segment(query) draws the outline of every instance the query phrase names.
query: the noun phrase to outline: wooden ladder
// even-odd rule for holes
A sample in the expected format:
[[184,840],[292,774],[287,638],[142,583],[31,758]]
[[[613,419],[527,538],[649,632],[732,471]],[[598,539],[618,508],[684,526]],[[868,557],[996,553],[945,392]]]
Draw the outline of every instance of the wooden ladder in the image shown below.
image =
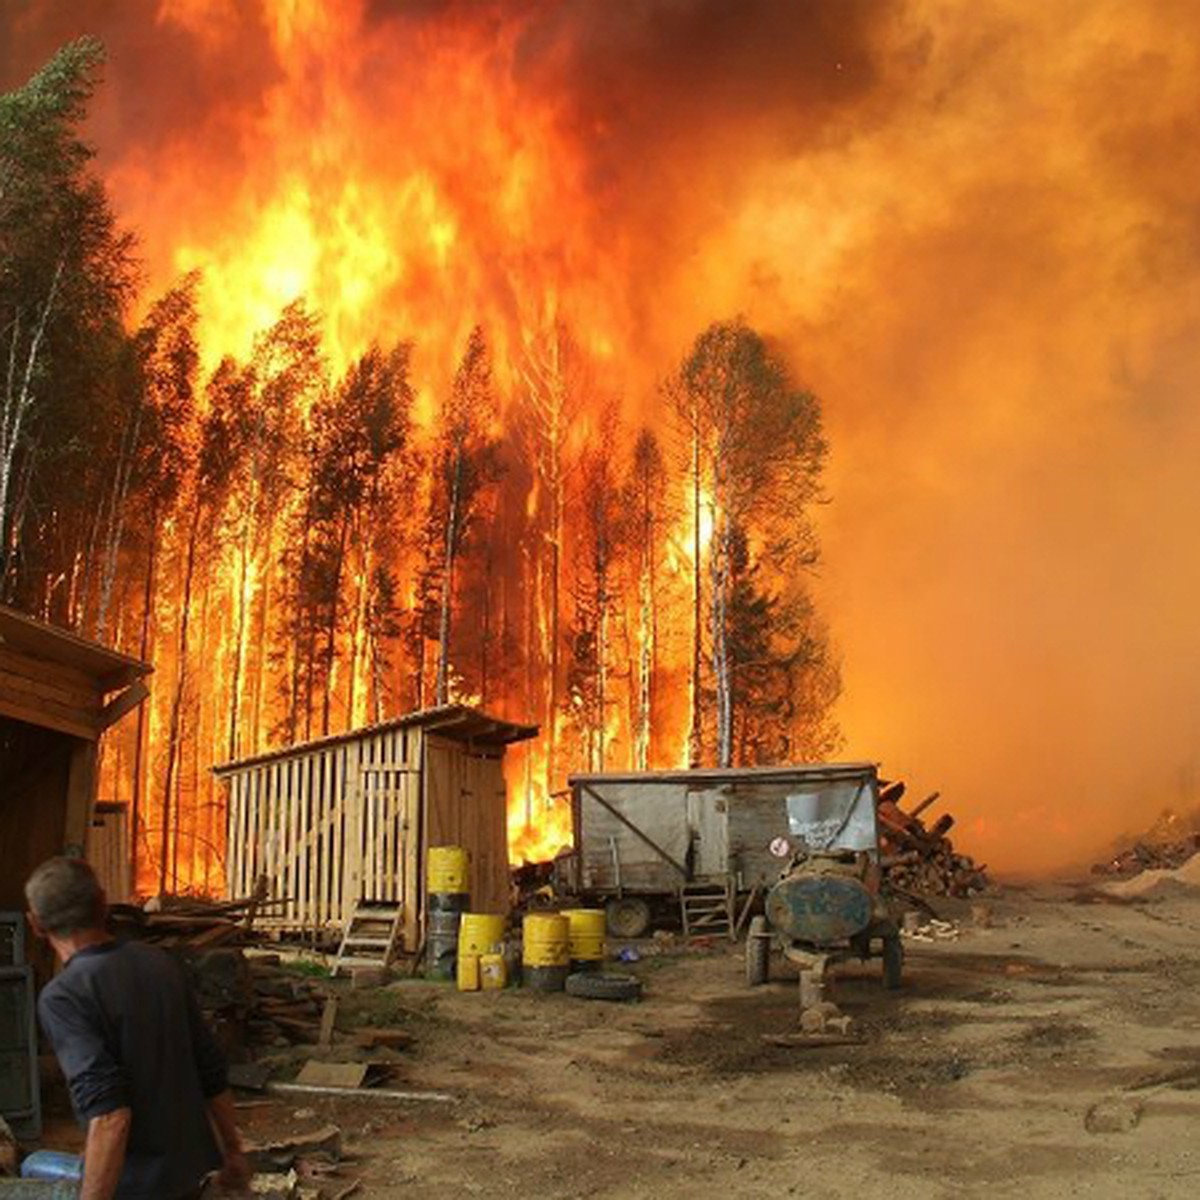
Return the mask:
[[399,903],[379,901],[358,901],[344,928],[342,939],[331,972],[335,976],[343,969],[358,966],[388,966],[393,958],[401,933],[403,905]]
[[734,898],[731,878],[727,876],[724,882],[689,883],[682,885],[680,892],[681,918],[685,938],[703,934],[726,935],[732,940],[734,936]]

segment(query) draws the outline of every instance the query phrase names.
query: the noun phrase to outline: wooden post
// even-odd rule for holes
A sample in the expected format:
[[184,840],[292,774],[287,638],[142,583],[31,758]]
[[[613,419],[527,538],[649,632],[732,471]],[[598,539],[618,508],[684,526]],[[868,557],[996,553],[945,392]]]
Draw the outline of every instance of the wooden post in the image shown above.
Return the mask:
[[89,740],[73,739],[70,755],[63,846],[63,853],[72,857],[83,857],[86,852],[87,833],[90,822],[95,793],[97,757],[97,742]]

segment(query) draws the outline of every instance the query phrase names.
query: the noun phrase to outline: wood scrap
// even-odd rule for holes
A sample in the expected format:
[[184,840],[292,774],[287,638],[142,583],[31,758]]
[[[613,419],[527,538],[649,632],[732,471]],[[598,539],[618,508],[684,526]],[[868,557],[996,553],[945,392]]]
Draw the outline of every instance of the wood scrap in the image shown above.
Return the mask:
[[904,793],[903,783],[893,782],[881,785],[877,810],[880,839],[881,863],[887,884],[894,894],[910,899],[920,894],[965,897],[976,895],[987,887],[986,867],[976,864],[972,858],[956,851],[948,835],[956,822],[952,814],[944,813],[928,828],[920,816],[941,796],[935,791],[910,811],[901,810],[898,802]]
[[284,1095],[315,1095],[353,1099],[383,1100],[418,1103],[456,1103],[457,1097],[445,1093],[422,1091],[413,1091],[385,1088],[352,1088],[281,1082],[268,1083],[266,1090],[270,1093]]

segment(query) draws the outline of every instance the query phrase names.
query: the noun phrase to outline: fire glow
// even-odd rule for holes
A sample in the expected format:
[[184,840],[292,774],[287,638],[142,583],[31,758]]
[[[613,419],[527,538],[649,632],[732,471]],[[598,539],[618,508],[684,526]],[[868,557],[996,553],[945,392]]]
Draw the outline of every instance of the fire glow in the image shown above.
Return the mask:
[[[666,432],[671,418],[658,386],[708,321],[738,313],[774,338],[824,404],[832,451],[821,530],[827,562],[815,589],[842,656],[844,751],[946,795],[977,843],[965,847],[995,868],[1055,866],[1192,795],[1199,650],[1190,600],[1200,563],[1182,515],[1197,511],[1200,428],[1190,398],[1199,369],[1200,286],[1193,238],[1197,137],[1195,14],[1170,5],[1057,7],[988,0],[965,13],[941,2],[585,5],[327,3],[134,0],[94,22],[111,55],[94,122],[100,167],[119,216],[142,238],[145,306],[187,270],[200,270],[200,347],[206,374],[228,353],[244,360],[286,305],[301,297],[319,316],[329,371],[337,379],[372,341],[413,343],[414,423],[427,431],[474,325],[484,325],[494,356],[498,427],[510,430],[529,355],[564,321],[588,369],[568,434],[575,449],[600,437],[607,410]],[[205,664],[188,695],[226,696],[237,671],[243,754],[259,746],[273,722],[269,656],[261,629],[236,639],[236,611],[275,612],[277,582],[230,547],[210,566],[191,649]],[[687,763],[692,524],[677,463],[672,463],[673,525],[664,537],[652,766]],[[210,884],[221,820],[205,768],[228,752],[228,713],[213,699],[188,708],[183,811],[196,827],[179,876]],[[549,751],[565,737],[562,696],[549,730],[510,774],[514,855],[551,854],[564,840],[561,770]],[[159,753],[168,732],[178,606],[179,523],[164,543],[151,649],[157,672],[148,743]],[[375,719],[365,643],[348,640],[336,664],[337,725]],[[486,697],[459,678],[460,695],[545,724],[546,683],[510,680]],[[31,60],[78,32],[94,6],[82,1],[71,18],[19,8]],[[639,736],[628,702],[634,674],[614,682],[616,700],[602,739],[609,766],[631,762]],[[546,658],[548,604],[508,617],[511,638]],[[520,501],[529,519],[548,510],[545,479],[533,474]],[[529,590],[549,594],[546,561],[528,562]],[[139,648],[132,618],[118,632],[123,649]],[[118,744],[112,768],[128,773],[130,749]],[[623,597],[630,628],[639,629],[633,592]],[[162,771],[149,764],[151,809]]]

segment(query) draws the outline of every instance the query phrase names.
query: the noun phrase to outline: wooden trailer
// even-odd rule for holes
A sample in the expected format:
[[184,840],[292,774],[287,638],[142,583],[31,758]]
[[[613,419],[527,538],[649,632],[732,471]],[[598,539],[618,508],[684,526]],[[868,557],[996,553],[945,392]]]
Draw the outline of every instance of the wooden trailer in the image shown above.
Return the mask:
[[586,900],[607,904],[610,931],[616,936],[635,937],[644,933],[654,918],[677,906],[685,931],[733,932],[742,899],[766,889],[779,877],[781,862],[771,853],[771,843],[780,836],[794,840],[801,821],[847,823],[841,835],[869,850],[877,846],[875,808],[879,780],[874,763],[852,763],[715,770],[686,770],[637,773],[575,775],[570,778],[575,851],[559,866],[560,887]]
[[360,902],[378,902],[401,906],[402,949],[412,953],[419,946],[426,907],[425,875],[428,846],[458,844],[470,851],[472,905],[480,911],[507,912],[510,906],[504,756],[507,745],[536,736],[537,727],[514,724],[467,707],[452,705],[410,714],[394,720],[215,767],[213,772],[228,786],[226,879],[231,896],[250,896],[265,876],[269,896],[283,902],[266,910],[255,924],[283,931],[310,934],[331,933],[346,926]]

